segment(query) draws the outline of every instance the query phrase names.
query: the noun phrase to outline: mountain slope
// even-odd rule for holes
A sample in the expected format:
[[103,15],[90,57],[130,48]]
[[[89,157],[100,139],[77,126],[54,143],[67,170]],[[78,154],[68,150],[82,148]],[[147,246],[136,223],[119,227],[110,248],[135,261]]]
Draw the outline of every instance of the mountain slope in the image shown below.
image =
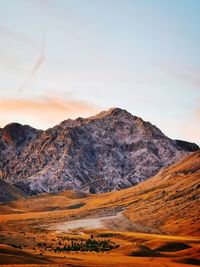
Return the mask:
[[110,207],[114,208],[119,207],[124,208],[123,216],[124,216],[123,220],[118,222],[115,219],[113,222],[114,228],[122,230],[168,234],[188,235],[199,236],[200,234],[199,222],[200,216],[200,151],[198,151],[187,157],[175,164],[162,170],[154,177],[134,187],[116,192],[104,194],[94,199],[94,202],[90,201],[91,207],[96,205],[96,209]]
[[175,162],[179,159],[198,149],[198,145],[182,141],[172,140],[167,137],[156,127],[140,118],[133,116],[125,110],[115,108],[86,119],[79,118],[75,120],[68,120],[64,121],[58,125],[45,131],[40,131],[27,126],[12,124],[1,130],[0,145],[1,149],[0,156],[0,163],[1,177],[8,182],[14,184],[28,193],[55,192],[67,189],[76,189],[93,193],[98,192],[104,192],[126,188],[141,182],[156,174],[162,167],[167,166]]
[[2,220],[16,220],[29,227],[34,223],[34,227],[44,227],[46,230],[47,224],[53,230],[67,231],[69,226],[72,229],[80,228],[84,225],[85,230],[93,228],[99,228],[119,231],[140,232],[176,235],[183,235],[200,236],[200,231],[199,227],[200,209],[200,150],[171,166],[164,169],[155,176],[140,184],[130,188],[114,192],[98,194],[83,194],[76,192],[68,191],[57,194],[44,194],[37,196],[12,202],[12,208],[21,212],[19,214],[1,215]]
[[24,193],[20,190],[12,185],[11,185],[7,183],[1,179],[0,180],[0,202],[8,202],[19,199],[25,197]]

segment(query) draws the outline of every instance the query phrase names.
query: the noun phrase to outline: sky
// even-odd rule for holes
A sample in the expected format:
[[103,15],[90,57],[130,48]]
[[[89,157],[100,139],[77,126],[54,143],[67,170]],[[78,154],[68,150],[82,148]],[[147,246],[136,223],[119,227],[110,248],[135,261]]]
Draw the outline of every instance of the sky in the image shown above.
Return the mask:
[[120,107],[156,125],[167,135],[171,138],[188,140],[200,144],[200,0],[47,0],[0,0],[0,128],[11,122],[18,122],[31,125],[37,128],[45,129],[51,127],[68,118],[85,117],[89,116],[112,107]]

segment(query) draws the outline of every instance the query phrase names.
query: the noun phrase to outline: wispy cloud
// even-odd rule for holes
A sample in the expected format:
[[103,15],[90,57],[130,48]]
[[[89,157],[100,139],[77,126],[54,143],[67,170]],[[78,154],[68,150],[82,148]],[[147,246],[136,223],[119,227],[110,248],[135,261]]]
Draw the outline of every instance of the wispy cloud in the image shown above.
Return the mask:
[[173,64],[163,64],[159,66],[163,70],[170,74],[170,75],[178,80],[186,82],[190,85],[194,86],[199,89],[200,89],[200,70],[197,70],[191,67],[192,66],[188,66]]
[[14,40],[21,43],[26,43],[24,44],[28,45],[35,47],[38,47],[38,42],[32,38],[25,34],[19,32],[6,26],[2,24],[0,24],[0,35],[2,35],[7,38]]
[[41,99],[0,99],[0,117],[1,123],[0,127],[2,127],[6,124],[15,121],[22,123],[29,124],[36,127],[44,128],[51,127],[65,119],[72,118],[81,117],[85,117],[93,115],[99,111],[99,108],[89,103],[72,99],[65,100],[58,98],[48,97],[44,97]]
[[17,88],[18,92],[22,92],[33,80],[35,75],[40,69],[44,63],[45,59],[44,46],[45,48],[45,38],[41,41],[39,41],[30,37],[26,34],[17,31],[2,24],[0,24],[0,57],[1,69],[4,73],[17,75],[20,80],[22,80],[20,88]]
[[41,49],[40,53],[33,66],[27,78],[23,84],[19,89],[19,93],[21,93],[29,84],[34,78],[34,77],[44,63],[45,59],[44,46],[45,48],[45,38],[41,43]]

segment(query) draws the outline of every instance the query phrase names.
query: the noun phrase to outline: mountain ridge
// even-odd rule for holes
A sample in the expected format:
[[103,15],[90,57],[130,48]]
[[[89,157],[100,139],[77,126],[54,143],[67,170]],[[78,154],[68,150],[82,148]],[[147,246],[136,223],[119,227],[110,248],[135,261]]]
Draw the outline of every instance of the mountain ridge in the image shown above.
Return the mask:
[[1,161],[0,166],[0,178],[22,189],[27,193],[58,192],[67,189],[75,189],[93,193],[117,190],[131,186],[147,179],[156,174],[160,169],[173,163],[192,152],[200,148],[195,144],[178,140],[173,140],[164,135],[161,130],[149,122],[145,122],[140,118],[132,115],[128,112],[119,108],[112,108],[89,118],[78,118],[74,120],[68,119],[55,126],[44,131],[35,129],[29,126],[12,123],[0,130],[0,157]]

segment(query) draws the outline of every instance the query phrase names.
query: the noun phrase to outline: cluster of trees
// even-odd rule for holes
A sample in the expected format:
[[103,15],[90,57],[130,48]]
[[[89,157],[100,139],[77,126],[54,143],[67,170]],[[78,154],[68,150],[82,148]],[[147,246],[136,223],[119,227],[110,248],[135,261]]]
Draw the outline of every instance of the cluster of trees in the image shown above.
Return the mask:
[[98,237],[113,237],[118,235],[114,233],[113,233],[101,233],[96,236]]
[[[57,247],[55,247],[54,243],[48,244],[45,242],[39,242],[37,243],[37,247],[41,250],[51,251],[52,249],[55,253],[58,252],[64,252],[77,251],[93,252],[91,251],[98,252],[105,252],[119,247],[119,245],[109,239],[107,240],[95,240],[93,235],[91,235],[90,238],[86,239],[80,239],[65,237],[61,239],[66,240],[67,240],[67,242],[63,242],[59,241],[57,244]],[[20,245],[12,244],[11,246],[16,247],[14,248],[22,249],[22,246],[26,247],[26,245]],[[110,237],[113,235],[111,234],[105,234],[104,238],[105,237]],[[36,250],[36,246],[31,249]],[[56,241],[55,238],[54,241]]]
[[67,245],[57,247],[54,251],[57,252],[62,251],[66,252],[75,251],[92,251],[99,252],[108,251],[118,247],[120,246],[118,245],[113,242],[109,240],[96,240],[92,238],[88,238],[85,242],[79,242],[71,241],[71,243]]

